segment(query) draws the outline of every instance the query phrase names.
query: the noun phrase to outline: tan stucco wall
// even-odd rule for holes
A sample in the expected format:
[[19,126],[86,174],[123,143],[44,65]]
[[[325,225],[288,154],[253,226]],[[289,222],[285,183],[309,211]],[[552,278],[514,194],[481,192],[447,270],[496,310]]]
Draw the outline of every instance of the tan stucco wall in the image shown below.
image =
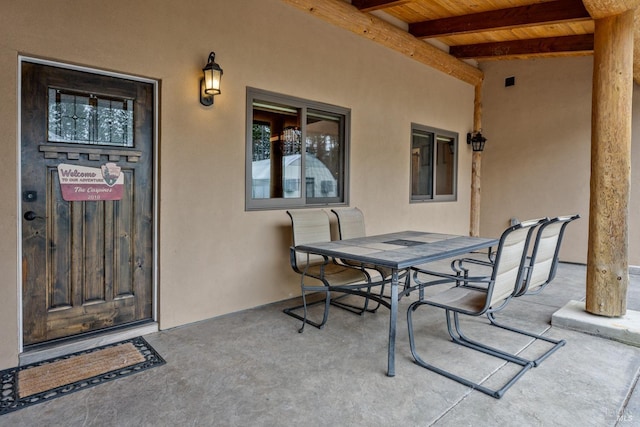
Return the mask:
[[[285,211],[244,212],[245,107],[247,86],[352,108],[350,205],[360,207],[366,214],[369,233],[412,228],[467,234],[469,221],[470,151],[464,142],[466,133],[471,130],[474,88],[348,32],[335,28],[276,0],[109,1],[15,0],[4,1],[0,18],[0,92],[5,97],[0,106],[0,191],[4,200],[0,207],[0,264],[3,280],[0,284],[0,369],[17,364],[18,346],[17,189],[17,75],[19,54],[158,79],[160,83],[159,164],[160,327],[167,328],[299,295],[298,279],[288,266],[289,224]],[[461,133],[457,203],[409,204],[409,150],[411,121]],[[221,93],[212,109],[200,106],[197,96],[199,75],[211,49],[224,71]]]
[[[485,71],[483,125],[488,140],[483,158],[482,173],[481,234],[496,234],[509,224],[509,219],[515,217],[521,220],[535,217],[579,213],[583,218],[568,227],[560,258],[566,261],[586,263],[588,235],[591,123],[591,106],[593,57],[558,58],[522,61],[487,62],[480,67]],[[640,265],[640,231],[638,224],[640,209],[640,115],[640,88],[634,84],[631,189],[629,215],[629,265]],[[515,76],[515,86],[504,87],[504,78]]]

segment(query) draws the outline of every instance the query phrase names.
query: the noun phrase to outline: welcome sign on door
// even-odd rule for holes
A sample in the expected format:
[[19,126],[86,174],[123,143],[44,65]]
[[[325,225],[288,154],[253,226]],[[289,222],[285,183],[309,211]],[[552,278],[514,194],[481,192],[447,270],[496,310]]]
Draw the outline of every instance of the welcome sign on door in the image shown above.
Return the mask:
[[63,199],[67,201],[92,201],[121,200],[124,186],[124,176],[121,172],[121,168],[113,163],[105,163],[100,168],[96,168],[66,164],[59,164],[57,168]]

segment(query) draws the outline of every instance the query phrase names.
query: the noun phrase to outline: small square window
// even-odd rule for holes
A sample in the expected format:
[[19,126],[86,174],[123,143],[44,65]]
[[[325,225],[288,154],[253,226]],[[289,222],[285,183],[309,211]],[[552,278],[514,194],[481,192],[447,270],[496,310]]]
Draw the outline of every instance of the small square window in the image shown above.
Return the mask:
[[428,201],[446,201],[457,200],[457,159],[458,133],[451,132],[412,123],[411,138],[411,202]]

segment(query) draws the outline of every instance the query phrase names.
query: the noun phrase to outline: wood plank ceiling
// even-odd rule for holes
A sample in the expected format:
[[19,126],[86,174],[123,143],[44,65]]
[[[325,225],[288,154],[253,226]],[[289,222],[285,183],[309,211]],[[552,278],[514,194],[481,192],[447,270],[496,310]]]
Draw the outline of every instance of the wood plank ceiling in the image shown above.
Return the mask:
[[635,83],[640,84],[640,0],[281,0],[319,18],[383,45],[473,85],[481,84],[483,75],[477,64],[484,61],[589,55],[593,55],[595,22],[594,18],[598,19],[635,9],[633,74]]
[[[581,0],[476,0],[470,1],[448,0],[352,0],[351,4],[362,12],[375,14],[379,11],[392,18],[390,22],[394,23],[418,39],[430,42],[448,51],[450,55],[460,59],[473,59],[477,61],[584,55],[593,55],[593,44],[594,22]],[[378,12],[377,17],[386,18]]]

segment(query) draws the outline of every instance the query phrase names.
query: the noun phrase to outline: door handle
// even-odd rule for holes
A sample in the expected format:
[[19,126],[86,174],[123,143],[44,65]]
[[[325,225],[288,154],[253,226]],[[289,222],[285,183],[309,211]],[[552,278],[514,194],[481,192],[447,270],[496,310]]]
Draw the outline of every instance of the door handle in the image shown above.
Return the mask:
[[28,211],[24,213],[23,218],[28,221],[32,221],[35,219],[44,219],[43,217],[39,216],[33,211]]

